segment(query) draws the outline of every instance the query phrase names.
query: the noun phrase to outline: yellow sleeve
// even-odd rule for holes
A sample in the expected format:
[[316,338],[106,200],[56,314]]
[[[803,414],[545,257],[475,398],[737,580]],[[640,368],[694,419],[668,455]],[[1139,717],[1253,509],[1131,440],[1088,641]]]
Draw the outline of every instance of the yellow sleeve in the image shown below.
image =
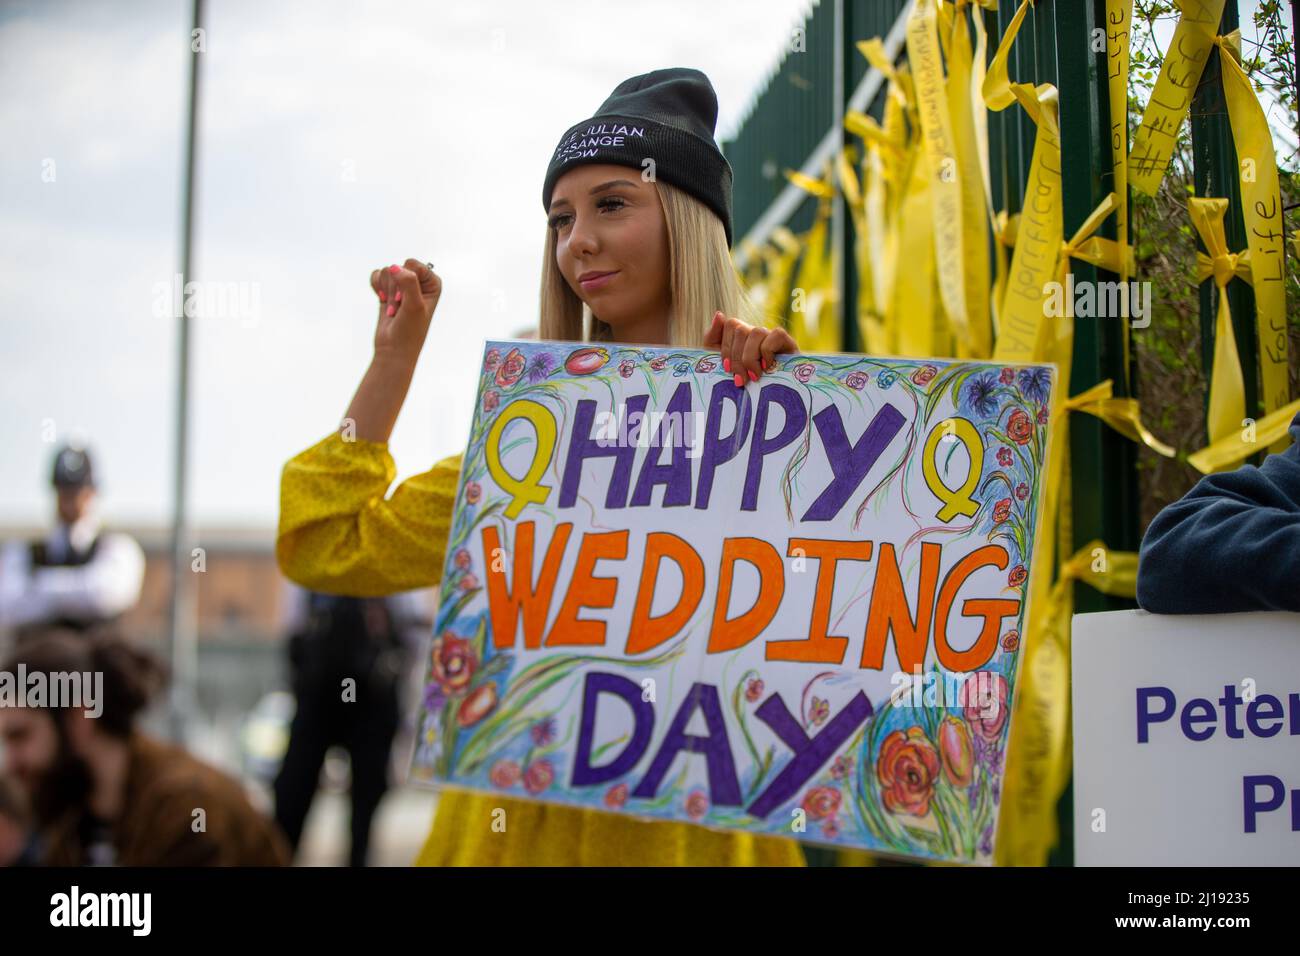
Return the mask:
[[391,497],[384,497],[397,472],[387,444],[358,439],[345,442],[337,431],[288,461],[283,469],[276,555],[280,569],[289,579],[309,589],[348,596],[371,597],[436,585],[440,580],[463,455],[457,455],[438,461],[430,470],[402,481]]

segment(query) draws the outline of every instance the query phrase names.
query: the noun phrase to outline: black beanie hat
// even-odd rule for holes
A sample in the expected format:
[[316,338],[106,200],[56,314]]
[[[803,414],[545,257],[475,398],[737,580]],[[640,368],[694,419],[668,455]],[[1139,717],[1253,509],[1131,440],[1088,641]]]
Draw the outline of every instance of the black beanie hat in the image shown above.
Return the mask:
[[549,212],[553,189],[558,178],[568,169],[583,164],[616,164],[642,170],[645,158],[654,159],[654,175],[694,196],[715,212],[723,222],[728,246],[732,240],[731,202],[732,169],[713,139],[718,109],[716,94],[706,74],[692,68],[668,68],[632,77],[620,83],[591,118],[573,126],[562,136],[547,170],[543,190],[544,211]]

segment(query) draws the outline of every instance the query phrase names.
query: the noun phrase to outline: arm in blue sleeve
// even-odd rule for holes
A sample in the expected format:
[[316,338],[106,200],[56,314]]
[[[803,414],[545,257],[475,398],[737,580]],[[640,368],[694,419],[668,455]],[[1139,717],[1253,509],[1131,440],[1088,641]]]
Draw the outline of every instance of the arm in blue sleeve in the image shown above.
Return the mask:
[[1284,452],[1269,456],[1260,467],[1247,465],[1233,471],[1203,477],[1183,498],[1163,509],[1149,525],[1141,545],[1136,595],[1140,607],[1155,613],[1220,613],[1261,610],[1300,611],[1300,419],[1299,415],[1290,427],[1295,443]]

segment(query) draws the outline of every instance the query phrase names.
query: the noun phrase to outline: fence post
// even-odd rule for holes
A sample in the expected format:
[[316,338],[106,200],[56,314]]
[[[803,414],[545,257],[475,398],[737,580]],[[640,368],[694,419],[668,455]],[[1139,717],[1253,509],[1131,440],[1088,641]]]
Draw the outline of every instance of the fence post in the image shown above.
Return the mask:
[[[1191,127],[1195,196],[1228,198],[1228,209],[1224,221],[1226,240],[1230,253],[1246,249],[1247,241],[1241,205],[1239,172],[1221,77],[1220,51],[1216,45],[1211,50],[1191,104]],[[1227,288],[1233,328],[1242,369],[1246,415],[1257,420],[1263,413],[1259,396],[1258,345],[1253,291],[1246,282],[1234,277]],[[1207,384],[1205,403],[1208,410],[1210,371],[1213,365],[1218,290],[1213,282],[1205,281],[1199,288],[1203,370]],[[1224,9],[1219,29],[1221,36],[1231,32],[1239,23],[1236,0],[1229,0]],[[1204,252],[1205,248],[1198,234],[1196,247]],[[1259,463],[1262,453],[1247,460]]]

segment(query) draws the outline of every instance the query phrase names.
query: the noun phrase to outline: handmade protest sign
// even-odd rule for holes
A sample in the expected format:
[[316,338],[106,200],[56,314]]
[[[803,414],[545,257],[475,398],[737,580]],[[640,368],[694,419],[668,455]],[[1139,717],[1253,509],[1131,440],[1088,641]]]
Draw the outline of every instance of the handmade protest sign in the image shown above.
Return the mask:
[[1271,612],[1201,615],[1154,615],[1141,610],[1074,615],[1072,633],[1075,847],[1078,865],[1135,866],[1294,866],[1300,864],[1300,623],[1300,614]]
[[557,342],[488,342],[450,535],[412,775],[415,779],[601,810],[936,859],[988,862],[991,858],[1042,481],[1053,368],[831,354],[781,356],[779,368],[740,388],[709,351]]

